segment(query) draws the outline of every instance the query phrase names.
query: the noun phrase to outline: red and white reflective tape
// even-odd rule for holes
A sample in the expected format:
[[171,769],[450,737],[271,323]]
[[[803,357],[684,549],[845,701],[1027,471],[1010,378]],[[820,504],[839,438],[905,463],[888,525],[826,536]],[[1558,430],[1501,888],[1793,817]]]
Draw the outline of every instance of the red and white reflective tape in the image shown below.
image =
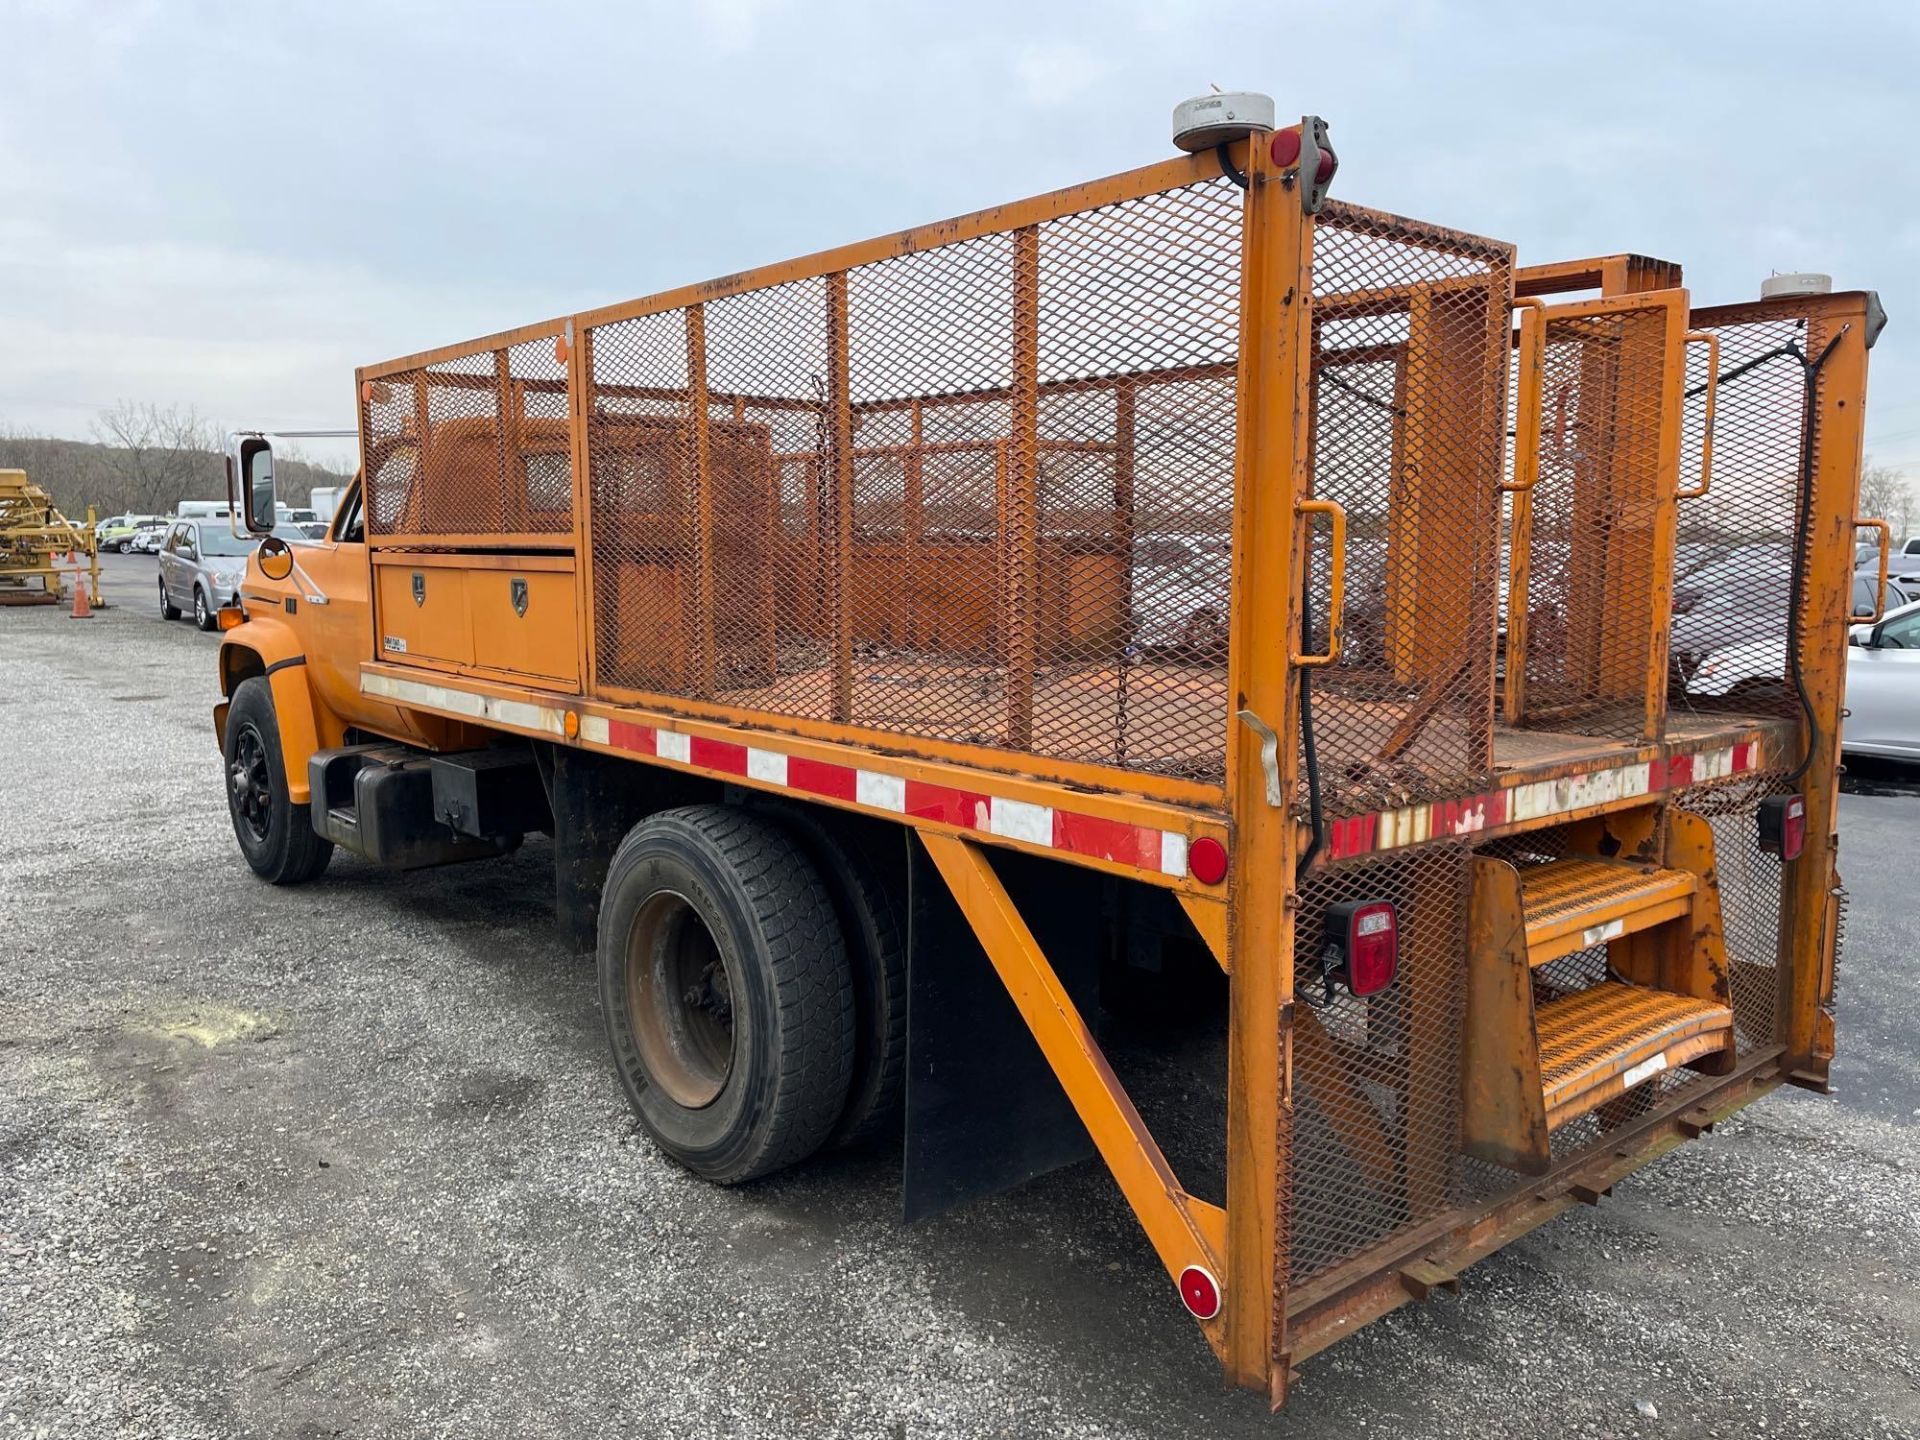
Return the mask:
[[1337,860],[1406,846],[1437,838],[1467,835],[1512,824],[1548,819],[1737,775],[1758,767],[1761,743],[1751,740],[1723,747],[1693,751],[1541,781],[1525,782],[1471,796],[1333,820],[1328,825],[1328,858]]
[[[939,822],[1034,847],[1071,853],[1179,879],[1188,878],[1188,838],[1184,833],[1041,805],[977,789],[935,783],[770,748],[762,735],[750,743],[591,714],[579,715],[580,740],[679,766],[737,777],[765,788],[782,789],[904,818]],[[379,674],[362,674],[361,691],[374,697],[563,737],[567,707],[516,699],[502,699],[422,681]]]

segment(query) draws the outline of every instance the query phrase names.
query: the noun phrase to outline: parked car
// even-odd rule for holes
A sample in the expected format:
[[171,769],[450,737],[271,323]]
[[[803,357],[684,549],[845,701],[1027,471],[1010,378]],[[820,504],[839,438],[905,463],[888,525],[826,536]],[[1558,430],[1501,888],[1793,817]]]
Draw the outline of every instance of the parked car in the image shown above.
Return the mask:
[[[216,627],[219,608],[235,602],[247,559],[257,545],[257,537],[236,537],[225,519],[183,518],[173,523],[159,552],[160,609],[164,619],[177,619],[184,610],[191,610],[196,626],[205,631]],[[304,533],[293,525],[276,525],[273,535],[301,546],[310,543]]]
[[163,544],[173,522],[168,520],[141,526],[135,533],[126,550],[134,553],[157,554]]
[[96,547],[102,551],[113,550],[123,554],[131,552],[134,537],[142,526],[165,523],[166,516],[125,514],[107,518],[97,523],[95,529]]
[[[1843,750],[1854,753],[1920,761],[1920,603],[1890,581],[1887,614],[1878,622],[1850,627],[1846,695],[1847,716],[1842,735]],[[1686,682],[1689,696],[1722,697],[1751,686],[1783,687],[1786,661],[1785,639],[1778,634],[1728,647],[1710,653],[1697,665]],[[1875,575],[1856,576],[1855,607],[1860,614],[1873,608]]]
[[302,520],[290,522],[309,539],[314,541],[323,540],[327,537],[329,527],[325,522],[314,520]]

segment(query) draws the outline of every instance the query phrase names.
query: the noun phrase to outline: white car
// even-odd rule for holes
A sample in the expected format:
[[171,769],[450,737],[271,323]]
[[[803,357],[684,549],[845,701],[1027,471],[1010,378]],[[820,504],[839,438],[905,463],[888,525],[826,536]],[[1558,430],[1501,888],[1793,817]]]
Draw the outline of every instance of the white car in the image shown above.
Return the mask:
[[[1846,693],[1847,717],[1843,728],[1842,749],[1849,753],[1920,762],[1920,601],[1911,601],[1889,611],[1877,624],[1858,624],[1850,628]],[[1785,670],[1785,640],[1771,638],[1721,649],[1704,657],[1687,682],[1687,694],[1699,697],[1727,696],[1744,685],[1779,685]]]

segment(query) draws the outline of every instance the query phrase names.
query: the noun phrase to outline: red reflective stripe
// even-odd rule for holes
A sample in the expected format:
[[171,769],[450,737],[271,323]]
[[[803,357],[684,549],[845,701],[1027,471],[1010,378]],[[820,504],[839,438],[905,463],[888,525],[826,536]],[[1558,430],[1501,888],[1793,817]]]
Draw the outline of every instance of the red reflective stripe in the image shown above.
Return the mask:
[[1052,843],[1056,848],[1107,860],[1156,869],[1160,866],[1160,831],[1123,822],[1055,810]]
[[1667,763],[1667,775],[1666,788],[1674,789],[1686,787],[1692,783],[1695,756],[1691,753],[1679,753],[1671,756]]
[[650,755],[657,754],[654,727],[638,725],[617,719],[609,721],[609,742],[615,746],[635,753]]
[[787,774],[789,788],[828,797],[851,801],[857,797],[857,770],[851,767],[799,757],[789,756]]
[[1756,747],[1750,742],[1744,742],[1733,747],[1731,768],[1734,773],[1741,773],[1752,767],[1753,762],[1752,753]]
[[933,820],[953,825],[986,829],[988,825],[989,797],[984,794],[962,791],[954,788],[908,779],[905,785],[904,814],[917,818]]
[[689,762],[695,766],[745,776],[747,769],[747,747],[733,742],[710,739],[696,735],[689,738]]

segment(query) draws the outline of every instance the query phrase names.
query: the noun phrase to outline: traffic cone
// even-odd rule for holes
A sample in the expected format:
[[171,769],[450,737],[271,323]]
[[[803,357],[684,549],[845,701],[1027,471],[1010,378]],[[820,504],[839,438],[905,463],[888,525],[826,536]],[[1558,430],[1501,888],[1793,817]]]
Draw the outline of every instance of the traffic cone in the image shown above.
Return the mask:
[[88,591],[87,583],[84,576],[76,576],[74,603],[70,618],[92,618],[93,610]]

